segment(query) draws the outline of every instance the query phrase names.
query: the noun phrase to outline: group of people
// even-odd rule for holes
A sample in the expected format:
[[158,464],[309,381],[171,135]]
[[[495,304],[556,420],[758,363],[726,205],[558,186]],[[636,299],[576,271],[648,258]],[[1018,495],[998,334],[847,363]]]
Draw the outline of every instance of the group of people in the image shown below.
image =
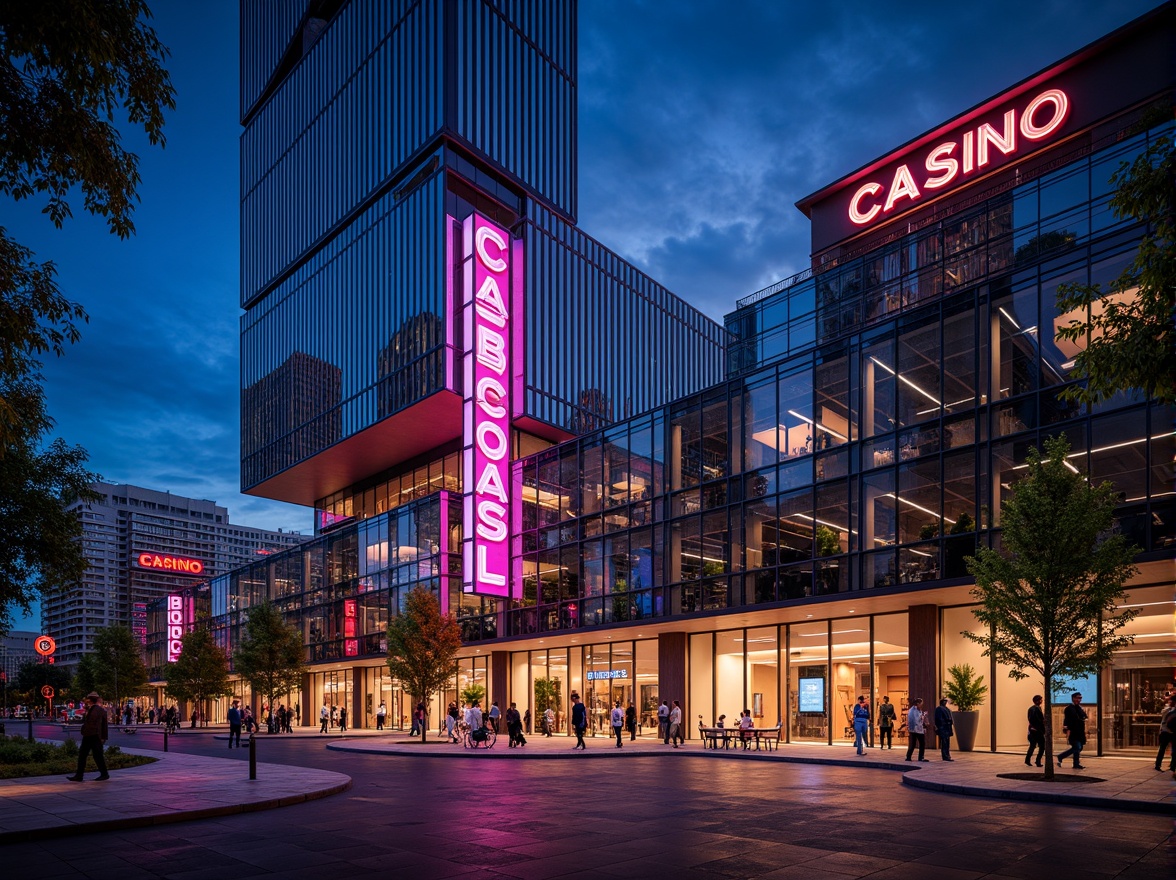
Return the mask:
[[683,714],[679,700],[673,700],[671,705],[669,701],[663,700],[657,711],[659,726],[659,731],[662,735],[663,743],[668,745],[672,742],[674,749],[684,744]]
[[319,715],[320,719],[320,733],[327,734],[331,728],[337,728],[341,734],[346,732],[348,720],[348,715],[346,706],[327,705],[325,702],[321,707]]

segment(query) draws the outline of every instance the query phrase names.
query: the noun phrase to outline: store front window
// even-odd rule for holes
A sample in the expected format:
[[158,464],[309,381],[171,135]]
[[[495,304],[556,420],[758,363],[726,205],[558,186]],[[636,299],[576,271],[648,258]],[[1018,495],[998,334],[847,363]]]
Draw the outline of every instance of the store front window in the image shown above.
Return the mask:
[[1122,607],[1137,611],[1138,615],[1123,631],[1134,636],[1134,644],[1118,652],[1110,666],[1103,671],[1099,707],[1102,711],[1103,749],[1109,752],[1154,756],[1158,747],[1159,723],[1166,697],[1176,691],[1176,669],[1173,662],[1176,640],[1172,625],[1174,606],[1171,587],[1133,589]]
[[829,621],[821,621],[790,626],[788,658],[789,666],[789,722],[792,741],[828,742],[829,733]]

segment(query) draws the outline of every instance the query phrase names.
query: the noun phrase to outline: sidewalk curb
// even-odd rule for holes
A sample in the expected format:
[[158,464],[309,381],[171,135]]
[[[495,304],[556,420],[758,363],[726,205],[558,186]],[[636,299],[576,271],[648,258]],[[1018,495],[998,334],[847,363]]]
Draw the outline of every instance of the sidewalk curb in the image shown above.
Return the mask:
[[[911,766],[903,760],[862,762],[851,759],[801,755],[783,755],[773,752],[740,752],[737,760],[768,761],[783,763],[846,767],[900,772],[902,784],[921,789],[971,797],[979,797],[1011,801],[1022,801],[1172,816],[1176,814],[1176,806],[1165,802],[1122,799],[1101,796],[1031,791],[1020,789],[962,785],[937,781],[916,771],[924,769],[919,763]],[[605,747],[572,753],[572,748],[555,752],[537,750],[524,756],[517,750],[494,750],[414,751],[411,746],[402,746],[393,750],[375,749],[360,743],[349,745],[333,742],[326,745],[327,750],[399,757],[450,759],[468,757],[476,759],[519,760],[566,760],[636,758],[671,758],[679,754],[719,761],[730,755],[720,750],[621,750]]]
[[132,829],[270,810],[325,798],[349,790],[354,783],[350,776],[343,781],[317,790],[239,804],[230,804],[155,814],[108,819],[5,832],[0,832],[0,847],[8,844],[75,836],[94,833]]
[[1011,801],[1021,801],[1096,808],[1127,812],[1155,814],[1171,816],[1176,815],[1176,806],[1159,802],[1119,799],[1095,796],[1029,791],[1017,789],[1003,789],[962,786],[958,784],[937,782],[924,777],[904,775],[901,780],[904,785],[925,790]]

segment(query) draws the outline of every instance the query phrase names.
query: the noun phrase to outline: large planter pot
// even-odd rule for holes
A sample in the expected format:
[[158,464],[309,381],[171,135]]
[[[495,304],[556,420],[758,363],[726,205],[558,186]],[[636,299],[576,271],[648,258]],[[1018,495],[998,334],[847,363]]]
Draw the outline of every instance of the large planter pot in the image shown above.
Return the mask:
[[952,714],[958,751],[970,752],[974,749],[978,727],[979,717],[979,712],[975,710],[969,711],[962,711],[956,710]]

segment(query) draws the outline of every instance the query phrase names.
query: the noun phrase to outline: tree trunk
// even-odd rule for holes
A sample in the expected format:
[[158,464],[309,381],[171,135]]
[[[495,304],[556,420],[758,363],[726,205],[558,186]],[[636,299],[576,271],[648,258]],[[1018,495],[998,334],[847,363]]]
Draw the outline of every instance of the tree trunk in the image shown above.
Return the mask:
[[1043,695],[1045,724],[1044,732],[1045,740],[1045,772],[1044,777],[1046,781],[1052,781],[1054,777],[1054,763],[1052,749],[1052,694],[1049,684],[1052,679],[1052,675],[1046,675],[1045,680],[1045,686]]

